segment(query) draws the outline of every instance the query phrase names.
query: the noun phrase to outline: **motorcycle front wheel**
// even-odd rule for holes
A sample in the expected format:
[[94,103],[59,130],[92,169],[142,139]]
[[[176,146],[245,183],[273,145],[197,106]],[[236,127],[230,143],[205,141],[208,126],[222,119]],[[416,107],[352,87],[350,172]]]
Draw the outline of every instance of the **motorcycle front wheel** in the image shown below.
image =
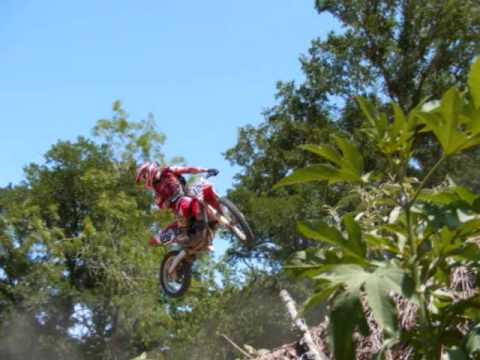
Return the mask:
[[[254,235],[252,230],[247,221],[242,213],[235,205],[235,204],[225,197],[219,198],[219,206],[222,213],[238,231],[231,232],[242,242],[248,247],[252,247],[254,240]],[[244,234],[243,238],[239,235]]]
[[160,268],[159,275],[161,287],[165,294],[171,297],[179,297],[185,294],[185,293],[190,287],[192,275],[192,263],[187,261],[184,259],[178,264],[175,270],[172,274],[169,274],[169,269],[173,261],[180,251],[176,250],[174,251],[169,251],[163,259]]

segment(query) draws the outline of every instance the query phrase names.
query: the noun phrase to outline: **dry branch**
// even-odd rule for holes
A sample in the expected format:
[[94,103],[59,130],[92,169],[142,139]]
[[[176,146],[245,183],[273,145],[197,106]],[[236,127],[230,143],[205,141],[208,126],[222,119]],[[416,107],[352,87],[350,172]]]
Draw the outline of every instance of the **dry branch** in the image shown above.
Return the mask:
[[308,349],[307,356],[314,360],[328,360],[328,357],[324,354],[318,351],[316,344],[314,342],[309,329],[304,319],[300,318],[297,311],[295,302],[288,292],[286,289],[280,291],[280,296],[286,306],[294,325],[303,333],[302,341]]
[[240,352],[249,359],[253,359],[252,356],[245,351],[232,340],[227,336],[225,334],[221,334],[222,337],[228,342],[237,350]]

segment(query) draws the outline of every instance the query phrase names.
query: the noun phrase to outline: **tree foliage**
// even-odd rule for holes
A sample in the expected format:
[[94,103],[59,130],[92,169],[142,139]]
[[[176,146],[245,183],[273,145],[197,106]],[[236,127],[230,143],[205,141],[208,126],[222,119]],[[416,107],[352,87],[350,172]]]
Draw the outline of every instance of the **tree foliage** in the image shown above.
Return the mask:
[[[448,158],[480,144],[480,108],[478,104],[480,60],[476,61],[470,72],[468,93],[462,93],[454,87],[448,90],[436,107],[417,107],[406,116],[394,104],[395,116],[389,120],[384,113],[375,113],[364,99],[359,99],[365,114],[365,132],[375,144],[378,156],[385,157],[388,166],[374,177],[363,177],[359,166],[357,174],[343,181],[358,182],[360,187],[353,191],[368,191],[369,186],[380,187],[382,183],[393,181],[383,194],[390,202],[383,201],[376,204],[380,216],[373,220],[360,211],[345,214],[336,226],[323,223],[299,224],[299,231],[302,235],[328,245],[322,249],[313,247],[293,256],[287,268],[296,275],[314,279],[317,293],[307,302],[310,306],[326,300],[331,304],[331,346],[336,359],[351,359],[355,357],[354,332],[359,331],[364,335],[373,329],[367,325],[365,303],[380,328],[382,341],[381,347],[374,350],[380,355],[399,346],[410,347],[416,356],[432,359],[441,357],[442,353],[458,356],[472,356],[477,352],[478,291],[473,291],[472,281],[464,281],[460,286],[455,273],[470,270],[477,274],[480,255],[479,237],[480,233],[480,196],[456,184],[430,189],[425,186],[440,164]],[[426,132],[432,133],[442,150],[435,163],[420,180],[407,176],[407,170],[415,154],[414,138]],[[289,177],[295,181],[338,180],[336,174],[315,168],[316,177],[296,171],[280,182],[280,186],[290,185]],[[395,295],[408,300],[418,309],[410,326],[400,326],[398,321],[404,314],[396,311]],[[350,158],[359,151],[349,148],[333,158],[329,152],[317,152],[325,162],[337,164]]]
[[[278,82],[276,105],[265,111],[262,125],[241,127],[237,144],[225,152],[226,158],[242,168],[229,195],[251,221],[258,240],[251,253],[239,244],[228,251],[230,261],[249,258],[267,265],[268,271],[236,277],[228,265],[214,265],[209,257],[198,261],[191,293],[175,303],[160,296],[155,274],[164,251],[147,249],[145,241],[152,231],[170,219],[168,214],[152,210],[151,197],[133,184],[134,165],[146,159],[166,160],[161,150],[166,136],[156,130],[152,115],[143,121],[132,122],[119,102],[114,102],[112,118],[98,121],[92,137],[58,142],[45,155],[45,163],[26,166],[24,183],[0,189],[0,352],[3,358],[61,358],[124,359],[148,352],[150,358],[228,358],[236,355],[220,334],[258,348],[275,346],[294,337],[277,299],[278,289],[289,285],[278,273],[284,260],[289,259],[289,271],[314,281],[290,285],[300,300],[314,292],[305,305],[317,311],[308,319],[319,322],[324,308],[314,306],[330,302],[332,348],[339,358],[350,358],[359,338],[367,336],[371,325],[364,315],[366,305],[380,327],[385,352],[402,342],[430,356],[442,345],[452,357],[475,353],[479,349],[477,293],[453,291],[450,276],[478,266],[478,246],[469,238],[477,234],[480,181],[478,166],[480,63],[475,63],[467,84],[467,72],[480,45],[480,6],[476,0],[375,0],[316,0],[316,9],[334,16],[343,30],[315,40],[300,61],[305,79],[301,83]],[[418,321],[412,328],[397,320],[399,295],[418,309]],[[447,172],[454,181],[442,182]]]
[[80,137],[74,142],[60,141],[47,152],[44,165],[32,164],[25,168],[26,180],[19,186],[1,189],[0,281],[2,332],[7,332],[11,323],[20,322],[30,330],[24,335],[33,344],[22,347],[17,334],[5,335],[1,344],[3,358],[17,358],[18,351],[25,357],[32,352],[49,359],[64,358],[70,353],[89,358],[124,358],[161,341],[170,320],[169,314],[160,306],[155,274],[162,251],[148,251],[146,242],[154,224],[162,224],[168,219],[167,215],[151,211],[151,197],[136,187],[133,180],[137,161],[158,155],[165,136],[155,131],[153,119],[137,123],[129,121],[120,103],[115,102],[113,119],[100,120],[95,129],[98,141]]
[[164,250],[148,247],[147,241],[152,232],[172,219],[168,212],[154,210],[152,196],[134,183],[136,165],[146,159],[165,160],[161,151],[165,136],[157,132],[152,118],[138,122],[131,121],[119,102],[113,105],[113,118],[97,121],[93,139],[80,137],[74,141],[57,141],[46,154],[44,164],[30,164],[25,169],[25,181],[21,184],[0,189],[0,352],[5,359],[35,358],[44,359],[130,359],[145,352],[152,359],[221,359],[235,356],[236,350],[222,338],[223,333],[241,344],[246,343],[258,348],[275,346],[293,340],[295,336],[277,299],[280,287],[293,286],[304,299],[309,293],[305,286],[289,285],[287,280],[269,277],[270,273],[257,270],[235,270],[227,264],[217,263],[209,256],[202,257],[196,263],[192,287],[187,296],[175,301],[163,296],[159,287],[157,274]]
[[[298,144],[324,144],[316,151],[329,151],[336,148],[336,140],[330,137],[331,132],[354,140],[362,156],[366,173],[386,166],[385,161],[375,155],[373,143],[360,131],[362,115],[354,96],[362,95],[382,111],[408,113],[419,103],[428,98],[437,98],[453,85],[466,83],[468,69],[479,49],[480,39],[480,7],[476,1],[450,0],[431,1],[387,0],[374,1],[364,0],[317,0],[316,7],[319,12],[331,14],[342,27],[342,31],[328,34],[325,39],[314,39],[307,54],[299,58],[305,80],[297,84],[293,82],[279,82],[277,86],[277,104],[263,114],[265,119],[258,127],[248,126],[240,129],[237,144],[226,152],[226,158],[241,168],[236,184],[230,195],[246,212],[253,221],[258,238],[257,256],[279,263],[291,252],[309,245],[308,241],[297,236],[293,229],[297,219],[316,218],[327,215],[333,206],[349,207],[352,199],[346,196],[344,184],[338,183],[331,187],[326,184],[272,190],[272,186],[293,170],[315,164],[315,157],[306,152],[298,152]],[[432,181],[437,183],[447,171],[459,182],[479,190],[477,172],[478,150],[471,150],[445,161]],[[411,175],[421,176],[422,171],[432,165],[439,147],[429,132],[416,138],[415,166],[408,170]],[[386,104],[394,100],[397,108],[389,111]],[[283,232],[273,231],[277,223],[282,224]],[[467,163],[467,171],[459,163]]]

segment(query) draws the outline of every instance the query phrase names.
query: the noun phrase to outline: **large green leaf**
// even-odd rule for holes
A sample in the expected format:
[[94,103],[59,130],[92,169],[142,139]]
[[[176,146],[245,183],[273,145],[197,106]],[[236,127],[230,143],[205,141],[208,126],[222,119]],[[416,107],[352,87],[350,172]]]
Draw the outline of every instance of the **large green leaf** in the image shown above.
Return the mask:
[[448,205],[455,201],[459,200],[459,196],[451,191],[450,190],[442,191],[437,191],[429,189],[423,189],[418,197],[418,201],[419,200],[439,205]]
[[393,121],[389,122],[386,114],[382,112],[378,114],[374,112],[373,107],[368,101],[360,97],[356,99],[367,119],[366,123],[363,130],[374,142],[379,150],[388,155],[394,153],[399,153],[405,160],[410,156],[414,132],[416,125],[418,108],[416,108],[406,117],[400,106],[396,103],[392,103],[393,113]]
[[328,286],[323,289],[320,291],[315,293],[310,297],[306,301],[303,306],[304,311],[309,309],[321,303],[326,300],[329,296],[337,290],[339,286],[337,285],[333,285],[335,286]]
[[471,242],[469,242],[462,244],[464,245],[460,247],[460,243],[456,249],[452,249],[451,254],[453,258],[454,259],[462,261],[465,260],[473,262],[478,263],[478,259],[480,258],[480,248],[475,244]]
[[471,95],[473,99],[476,108],[480,108],[480,58],[479,56],[472,66],[469,75],[469,79],[468,81]]
[[330,325],[331,331],[331,335],[330,339],[332,344],[333,353],[336,360],[350,360],[355,358],[355,354],[353,338],[352,339],[353,332],[356,327],[365,328],[366,321],[364,317],[363,310],[357,293],[348,293],[348,292],[339,296],[335,302],[330,315],[331,321]]
[[341,156],[332,146],[328,145],[320,145],[307,144],[299,146],[301,149],[309,151],[326,159],[332,162],[337,165],[340,165],[342,161]]
[[339,165],[341,171],[346,173],[351,172],[352,176],[358,180],[360,180],[363,169],[364,164],[363,159],[360,153],[356,147],[350,142],[343,138],[338,136],[334,136],[337,146],[341,149],[343,156],[342,161]]
[[397,323],[395,306],[392,300],[389,296],[389,288],[385,281],[381,277],[371,276],[365,284],[365,291],[367,296],[367,300],[375,318],[380,326],[389,337],[393,336],[397,331]]
[[477,219],[472,219],[462,223],[459,229],[459,234],[457,234],[463,237],[463,238],[467,238],[475,236],[478,236],[480,233],[480,219],[476,218]]
[[334,227],[324,223],[325,222],[318,221],[309,225],[302,223],[298,223],[298,231],[303,235],[310,239],[322,241],[327,243],[341,247],[345,246],[347,242],[342,235],[339,230]]
[[384,283],[385,289],[391,290],[409,299],[414,300],[412,296],[414,295],[414,285],[413,281],[409,275],[404,272],[401,268],[391,262],[387,267],[380,267],[375,270],[374,274],[381,279]]
[[440,107],[440,110],[443,116],[447,121],[448,126],[444,129],[446,138],[450,137],[452,132],[454,131],[457,124],[459,115],[462,110],[462,101],[460,92],[456,88],[452,87],[443,95]]
[[390,266],[377,268],[365,281],[365,292],[367,296],[367,300],[375,318],[388,337],[397,337],[398,326],[395,306],[390,295],[391,291],[402,295],[407,298],[412,298],[414,288],[413,281],[399,268],[393,265],[388,265]]
[[308,278],[312,278],[322,273],[329,271],[334,265],[324,265],[320,263],[316,265],[311,265],[307,264],[303,265],[284,265],[284,269],[294,276],[299,278],[303,277]]
[[339,176],[338,170],[329,165],[323,165],[313,165],[309,167],[295,170],[291,173],[293,174],[287,176],[278,182],[275,186],[276,187],[295,184],[300,183],[304,183],[314,181],[330,180]]
[[298,231],[304,236],[311,239],[327,243],[335,246],[343,250],[346,254],[351,256],[359,262],[364,263],[368,262],[364,258],[363,250],[358,247],[358,245],[345,239],[339,230],[334,227],[319,221],[308,225],[304,223],[299,223],[297,227]]
[[464,353],[462,349],[456,346],[452,347],[453,348],[448,349],[446,359],[451,360],[468,360],[468,356]]
[[448,252],[457,248],[457,244],[454,243],[454,238],[455,240],[457,234],[455,231],[451,231],[447,226],[443,226],[437,233],[435,237],[432,242],[432,251],[435,256],[443,256],[449,253]]
[[445,154],[450,155],[454,154],[473,146],[480,144],[480,124],[476,112],[470,110],[458,89],[452,88],[443,95],[440,107],[432,111],[417,113],[425,127],[420,131],[425,132],[432,132],[439,142]]
[[[371,127],[376,128],[377,128],[377,120],[376,113],[375,109],[369,101],[362,97],[356,97],[357,103],[358,103],[361,110],[369,122]],[[383,130],[385,129],[381,129],[379,130]]]
[[467,337],[467,338],[465,345],[465,349],[469,352],[467,353],[472,354],[475,352],[479,352],[480,350],[480,324],[477,324],[470,332]]
[[316,154],[331,162],[333,164],[325,164],[313,165],[306,168],[298,169],[278,182],[275,187],[308,182],[325,180],[332,184],[338,182],[353,182],[362,181],[363,159],[357,148],[342,137],[335,136],[333,137],[340,152],[330,145],[318,145],[306,144],[299,147]]
[[473,205],[475,201],[479,198],[479,196],[468,189],[464,187],[460,186],[456,186],[453,190],[459,195],[462,200],[467,202],[468,204]]
[[372,311],[375,318],[387,336],[392,337],[397,336],[397,325],[396,310],[389,293],[392,291],[408,298],[412,298],[414,288],[413,283],[407,274],[401,269],[391,264],[385,267],[379,267],[373,272],[365,271],[361,266],[350,264],[343,264],[332,268],[327,274],[320,274],[316,278],[330,281],[334,287],[341,285],[350,293],[360,293],[360,289],[363,287],[367,297],[367,301]]
[[443,96],[440,109],[435,111],[419,114],[425,127],[422,131],[425,132],[432,131],[442,147],[443,150],[446,155],[452,155],[460,149],[467,139],[465,137],[457,128],[458,124],[458,114],[457,107],[460,101],[460,95],[457,89],[452,88]]
[[365,234],[364,239],[370,250],[384,250],[393,253],[399,253],[399,250],[396,245],[396,242],[391,239],[388,237],[381,236],[369,234]]
[[392,125],[392,129],[394,133],[399,134],[404,128],[407,123],[405,116],[405,115],[400,107],[397,103],[392,103],[392,105],[394,112],[394,120]]
[[368,280],[372,273],[367,272],[361,267],[357,265],[353,264],[342,264],[334,267],[326,274],[322,274],[317,276],[316,278],[328,280],[335,285],[342,285],[350,292],[358,292],[364,283]]
[[327,274],[322,274],[317,277],[328,280],[335,284],[344,284],[350,291],[354,291],[360,288],[365,282],[380,280],[383,284],[383,288],[386,292],[391,290],[408,298],[412,297],[413,291],[413,284],[410,278],[403,270],[396,266],[390,264],[385,267],[380,267],[371,272],[365,271],[361,266],[353,264],[343,264],[332,267]]
[[348,240],[351,245],[356,248],[356,252],[362,256],[366,256],[366,246],[362,239],[362,234],[361,229],[358,223],[354,219],[353,214],[346,214],[342,219],[343,223],[348,234]]

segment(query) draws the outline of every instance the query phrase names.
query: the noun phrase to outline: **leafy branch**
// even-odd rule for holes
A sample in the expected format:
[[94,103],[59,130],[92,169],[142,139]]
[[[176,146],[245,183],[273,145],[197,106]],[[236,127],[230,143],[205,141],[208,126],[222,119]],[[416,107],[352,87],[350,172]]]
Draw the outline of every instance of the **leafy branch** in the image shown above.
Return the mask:
[[[472,67],[469,78],[470,93],[461,93],[455,88],[448,90],[437,106],[428,108],[420,104],[406,116],[397,104],[392,104],[393,116],[378,112],[365,100],[359,97],[358,102],[365,116],[364,133],[390,165],[374,183],[371,177],[364,174],[364,161],[359,149],[342,137],[332,136],[334,144],[304,145],[300,147],[319,156],[325,162],[294,171],[278,183],[276,187],[313,181],[326,181],[330,184],[341,182],[354,182],[366,188],[378,186],[382,179],[396,178],[399,182],[388,195],[400,207],[391,209],[387,224],[368,224],[359,222],[353,214],[343,214],[342,228],[337,229],[320,221],[299,224],[298,229],[303,236],[327,244],[319,252],[325,254],[313,261],[303,262],[294,256],[286,267],[287,271],[311,278],[315,283],[316,292],[306,303],[310,306],[326,301],[331,302],[331,346],[336,359],[352,359],[355,352],[353,333],[358,330],[363,337],[375,330],[366,322],[365,305],[370,310],[381,333],[382,346],[375,350],[378,354],[394,351],[396,344],[409,347],[420,356],[437,360],[443,354],[472,354],[480,348],[472,345],[478,338],[478,327],[470,326],[468,337],[458,329],[466,324],[476,324],[480,318],[469,310],[469,306],[459,307],[449,292],[451,267],[471,266],[474,258],[480,258],[480,248],[470,242],[471,235],[480,233],[475,218],[479,210],[480,197],[461,187],[433,190],[428,197],[425,192],[430,180],[447,158],[480,144],[480,59]],[[426,174],[418,185],[414,187],[414,181],[406,176],[410,162],[415,159],[415,137],[423,133],[431,133],[442,149],[442,154],[430,169],[420,169]],[[416,304],[419,314],[414,326],[404,327],[397,323],[402,314],[397,314],[400,300]],[[389,252],[378,253],[378,245]],[[409,246],[404,247],[404,238]],[[459,216],[465,212],[470,215]]]

